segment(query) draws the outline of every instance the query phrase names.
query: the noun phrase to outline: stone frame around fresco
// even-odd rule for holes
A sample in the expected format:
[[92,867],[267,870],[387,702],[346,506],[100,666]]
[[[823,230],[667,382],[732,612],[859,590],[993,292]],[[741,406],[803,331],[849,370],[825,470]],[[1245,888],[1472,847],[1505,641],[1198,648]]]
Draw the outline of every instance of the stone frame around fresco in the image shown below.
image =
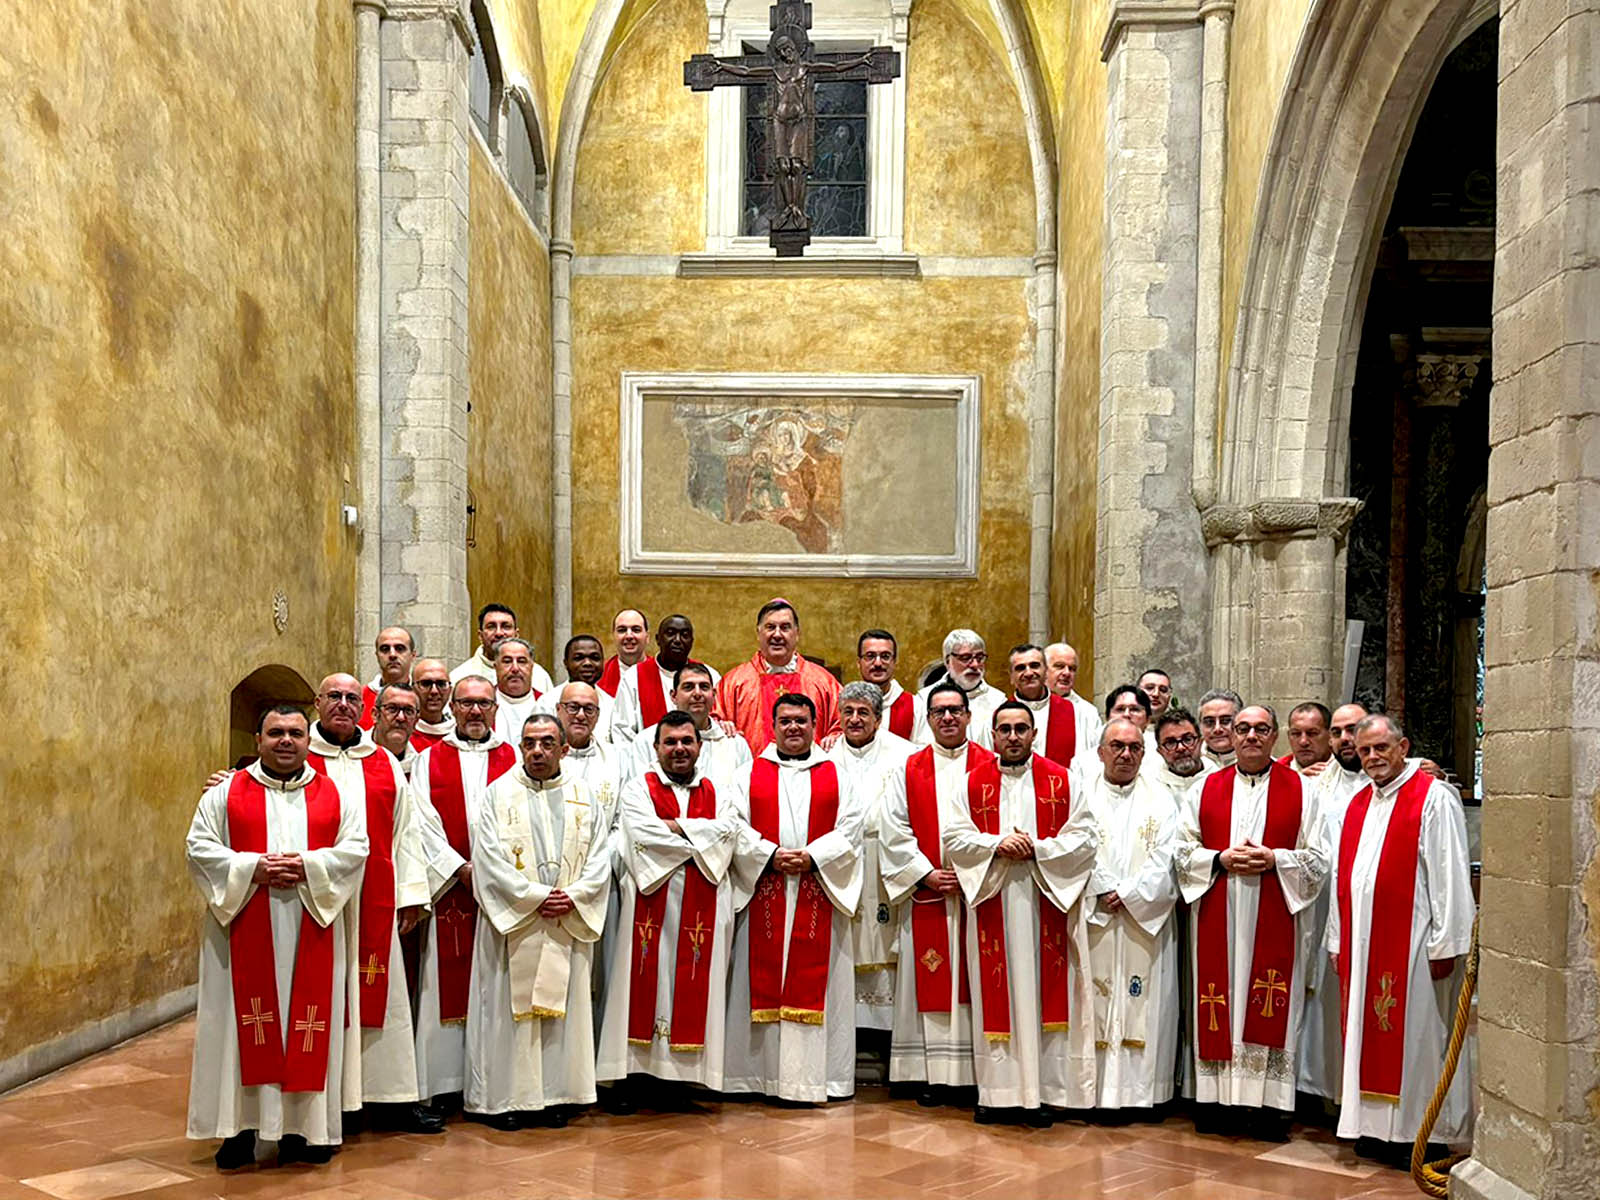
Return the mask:
[[[978,544],[981,381],[977,375],[918,375],[896,374],[803,375],[768,373],[622,373],[620,386],[619,495],[619,571],[635,575],[705,576],[738,574],[849,578],[972,578],[977,576]],[[703,552],[687,546],[673,550],[645,549],[643,530],[643,416],[646,397],[667,395],[726,399],[759,395],[828,400],[882,401],[954,408],[956,446],[952,552],[948,554],[855,554]]]

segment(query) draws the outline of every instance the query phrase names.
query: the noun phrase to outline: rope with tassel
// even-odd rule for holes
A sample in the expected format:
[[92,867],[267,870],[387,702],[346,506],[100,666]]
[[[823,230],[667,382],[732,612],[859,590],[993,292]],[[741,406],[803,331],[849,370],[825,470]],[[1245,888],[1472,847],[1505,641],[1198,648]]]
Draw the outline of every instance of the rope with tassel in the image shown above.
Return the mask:
[[1410,1170],[1412,1178],[1420,1190],[1429,1196],[1447,1197],[1450,1170],[1468,1155],[1456,1153],[1432,1162],[1426,1161],[1427,1146],[1457,1068],[1469,1025],[1472,999],[1475,989],[1479,960],[1478,937],[1478,920],[1475,916],[1470,945],[1442,1077],[1437,1085],[1413,1145]]

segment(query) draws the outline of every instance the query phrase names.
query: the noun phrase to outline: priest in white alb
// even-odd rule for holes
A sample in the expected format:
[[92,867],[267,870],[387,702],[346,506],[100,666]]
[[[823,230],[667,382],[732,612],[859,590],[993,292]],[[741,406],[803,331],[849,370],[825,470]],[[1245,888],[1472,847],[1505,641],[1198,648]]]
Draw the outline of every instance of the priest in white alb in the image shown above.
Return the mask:
[[[1344,1035],[1338,1137],[1372,1140],[1402,1154],[1416,1136],[1442,1070],[1475,914],[1464,813],[1455,790],[1406,759],[1410,746],[1399,724],[1377,713],[1360,722],[1355,741],[1370,783],[1348,803],[1335,838],[1333,901],[1324,942],[1344,994]],[[1432,1140],[1460,1146],[1470,1141],[1472,1118],[1471,1046],[1467,1046],[1433,1129]]]
[[1077,733],[1080,740],[1092,747],[1098,746],[1103,720],[1095,704],[1081,696],[1075,690],[1079,656],[1075,648],[1066,642],[1055,642],[1045,646],[1044,650],[1046,687],[1051,694],[1066,699],[1072,704],[1078,720]]
[[523,722],[537,711],[541,711],[540,698],[552,688],[548,675],[534,659],[530,643],[518,637],[506,637],[497,642],[494,654],[498,707],[495,722],[495,731],[508,744],[517,744]]
[[744,850],[734,861],[737,918],[730,980],[724,1089],[731,1092],[755,1092],[785,1101],[818,1103],[854,1095],[856,1054],[853,919],[861,895],[862,808],[832,760],[816,746],[816,706],[807,695],[779,696],[772,715],[774,740],[751,765],[746,788],[748,819],[740,831]]
[[[719,782],[731,785],[742,781],[753,758],[751,748],[741,733],[712,716],[717,696],[716,672],[701,662],[688,662],[676,673],[669,710],[687,713],[693,720],[699,735],[698,769],[702,774]],[[657,764],[656,724],[644,728],[633,741],[631,777],[648,773]]]
[[1094,774],[1099,766],[1096,759],[1098,720],[1088,720],[1079,705],[1072,699],[1054,694],[1046,687],[1047,669],[1044,649],[1032,643],[1024,643],[1013,648],[1007,660],[1013,699],[1024,704],[1033,714],[1035,726],[1034,751],[1065,769]]
[[745,817],[744,798],[736,781],[714,780],[701,770],[701,740],[695,717],[673,710],[655,725],[653,736],[657,755],[654,765],[624,786],[619,815],[624,869],[618,880],[622,935],[609,943],[608,980],[597,1060],[598,1080],[620,1084],[608,1090],[607,1105],[615,1111],[630,1111],[635,1103],[629,1076],[647,1076],[670,1083],[699,1085],[717,1092],[723,1088],[727,996],[734,921],[734,884],[730,874]]
[[353,676],[335,673],[322,681],[316,700],[318,717],[311,727],[307,763],[316,772],[331,778],[347,801],[362,806],[370,850],[359,897],[355,1008],[349,1019],[361,1029],[359,1071],[346,1074],[346,1112],[365,1108],[364,1119],[371,1127],[419,1133],[442,1133],[443,1120],[419,1099],[412,1008],[400,941],[425,914],[430,902],[420,820],[399,761],[356,725],[360,701],[359,685]]
[[1114,720],[1103,729],[1098,754],[1102,770],[1082,780],[1081,797],[1090,810],[1098,836],[1098,853],[1089,889],[1092,907],[1088,933],[1094,990],[1095,1038],[1098,1066],[1096,1107],[1103,1109],[1147,1109],[1170,1101],[1174,1091],[1179,1043],[1179,970],[1176,910],[1178,888],[1172,865],[1178,829],[1178,809],[1169,790],[1140,769],[1145,746],[1141,732],[1130,721]]
[[963,961],[962,906],[959,881],[943,850],[943,833],[955,813],[967,810],[968,772],[994,762],[994,753],[968,740],[968,692],[954,684],[940,684],[920,698],[933,743],[918,750],[891,777],[885,794],[879,846],[881,875],[890,904],[899,905],[897,986],[889,1068],[891,1090],[915,1090],[919,1103],[932,1106],[962,1099],[954,1090],[974,1087],[972,1015],[967,973]]
[[[692,622],[681,614],[673,614],[661,621],[656,632],[656,653],[622,669],[617,687],[611,737],[618,742],[631,742],[673,708],[672,695],[678,670],[690,663],[695,634]],[[720,680],[720,674],[708,666],[713,695]]]
[[930,744],[934,739],[927,709],[932,687],[947,685],[959,686],[967,698],[971,721],[968,737],[980,745],[986,746],[991,733],[990,718],[996,706],[1006,698],[1005,693],[989,684],[984,676],[988,657],[985,640],[973,629],[960,628],[949,631],[942,643],[942,655],[945,669],[943,675],[916,693],[916,721],[911,739],[919,744]]
[[368,848],[361,805],[344,799],[332,783],[305,767],[309,730],[303,711],[280,705],[263,714],[256,737],[258,761],[208,788],[200,800],[185,843],[189,871],[206,904],[199,968],[196,1036],[188,1105],[187,1135],[195,1139],[225,1138],[214,1159],[220,1169],[235,1169],[255,1162],[256,1138],[278,1142],[278,1162],[326,1162],[341,1139],[342,1073],[359,1055],[359,1029],[339,1019],[354,998],[355,905]]
[[468,1116],[502,1130],[565,1125],[572,1113],[596,1100],[595,1051],[591,989],[591,966],[602,931],[610,872],[609,828],[588,787],[562,773],[566,736],[557,718],[537,713],[526,720],[520,736],[521,763],[491,783],[479,811],[472,846],[473,887],[479,906],[466,1034],[468,1073],[464,1102]]
[[855,960],[856,1029],[888,1032],[892,1029],[896,986],[898,913],[885,890],[880,867],[879,838],[885,795],[891,778],[918,747],[891,732],[882,721],[885,710],[885,694],[874,684],[858,680],[842,688],[839,701],[841,736],[828,753],[838,768],[844,786],[856,797],[863,810],[862,894],[851,928]]
[[1318,794],[1295,771],[1271,758],[1279,723],[1270,707],[1257,705],[1243,708],[1232,723],[1236,765],[1212,773],[1194,786],[1185,800],[1177,859],[1179,885],[1189,908],[1195,1098],[1200,1104],[1223,1106],[1199,1115],[1203,1128],[1226,1124],[1269,1140],[1282,1140],[1296,1102],[1296,1069],[1307,972],[1315,939],[1313,903],[1326,881],[1328,862]]
[[898,644],[893,634],[886,629],[876,628],[865,631],[858,636],[858,668],[861,681],[878,687],[883,696],[881,723],[886,730],[909,743],[917,721],[916,696],[904,690],[895,677],[898,659]]
[[418,658],[412,667],[412,684],[419,698],[419,715],[412,737],[413,747],[420,752],[439,742],[453,730],[453,722],[449,706],[452,686],[447,665],[443,660],[432,658]]
[[460,1109],[466,1081],[465,1035],[478,907],[472,887],[472,836],[488,787],[517,764],[518,751],[503,741],[491,727],[496,705],[494,685],[477,675],[467,675],[454,685],[451,732],[440,742],[423,752],[412,774],[411,789],[421,819],[424,854],[434,913],[425,926],[418,962],[416,1017],[416,1057],[420,1095],[443,1114]]
[[1049,1109],[1090,1108],[1095,1102],[1094,1000],[1089,978],[1085,891],[1095,864],[1097,836],[1089,807],[1073,795],[1068,770],[1033,752],[1033,712],[1026,704],[1008,699],[992,713],[992,737],[997,756],[968,772],[965,802],[951,807],[942,841],[967,903],[964,952],[972,1001],[979,1124],[1015,1121],[1043,1127],[1051,1122]]

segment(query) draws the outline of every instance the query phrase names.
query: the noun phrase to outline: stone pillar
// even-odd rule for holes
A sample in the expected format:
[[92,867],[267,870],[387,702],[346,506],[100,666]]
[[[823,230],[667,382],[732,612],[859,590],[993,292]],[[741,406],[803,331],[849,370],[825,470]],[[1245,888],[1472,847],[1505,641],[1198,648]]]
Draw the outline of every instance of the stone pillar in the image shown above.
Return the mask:
[[472,45],[464,11],[452,0],[387,0],[388,17],[380,27],[383,103],[379,142],[382,168],[381,401],[381,618],[411,629],[425,654],[455,660],[465,656],[471,624],[466,578],[468,347],[467,295],[469,160],[468,63]]
[[1594,251],[1596,193],[1600,191],[1600,13],[1581,0],[1541,4],[1517,0],[1501,8],[1497,214],[1486,564],[1487,580],[1482,909],[1479,1020],[1479,1113],[1472,1158],[1453,1172],[1452,1197],[1600,1197],[1600,1001],[1596,965],[1600,949],[1600,812],[1600,384],[1600,262]]
[[1159,665],[1170,671],[1181,695],[1193,695],[1210,684],[1206,557],[1192,492],[1203,36],[1197,4],[1160,2],[1114,4],[1102,52],[1108,65],[1105,232],[1103,277],[1094,677],[1100,690],[1133,677],[1144,666]]

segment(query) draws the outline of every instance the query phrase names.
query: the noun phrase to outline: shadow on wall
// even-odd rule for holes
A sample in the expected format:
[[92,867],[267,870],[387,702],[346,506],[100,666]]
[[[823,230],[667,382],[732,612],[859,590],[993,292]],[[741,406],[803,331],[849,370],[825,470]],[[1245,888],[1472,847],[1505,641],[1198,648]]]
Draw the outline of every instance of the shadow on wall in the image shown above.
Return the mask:
[[256,669],[233,688],[230,700],[229,762],[235,767],[243,767],[255,758],[255,736],[260,715],[272,705],[283,703],[295,704],[309,709],[315,695],[314,689],[294,669],[278,664],[269,664]]

